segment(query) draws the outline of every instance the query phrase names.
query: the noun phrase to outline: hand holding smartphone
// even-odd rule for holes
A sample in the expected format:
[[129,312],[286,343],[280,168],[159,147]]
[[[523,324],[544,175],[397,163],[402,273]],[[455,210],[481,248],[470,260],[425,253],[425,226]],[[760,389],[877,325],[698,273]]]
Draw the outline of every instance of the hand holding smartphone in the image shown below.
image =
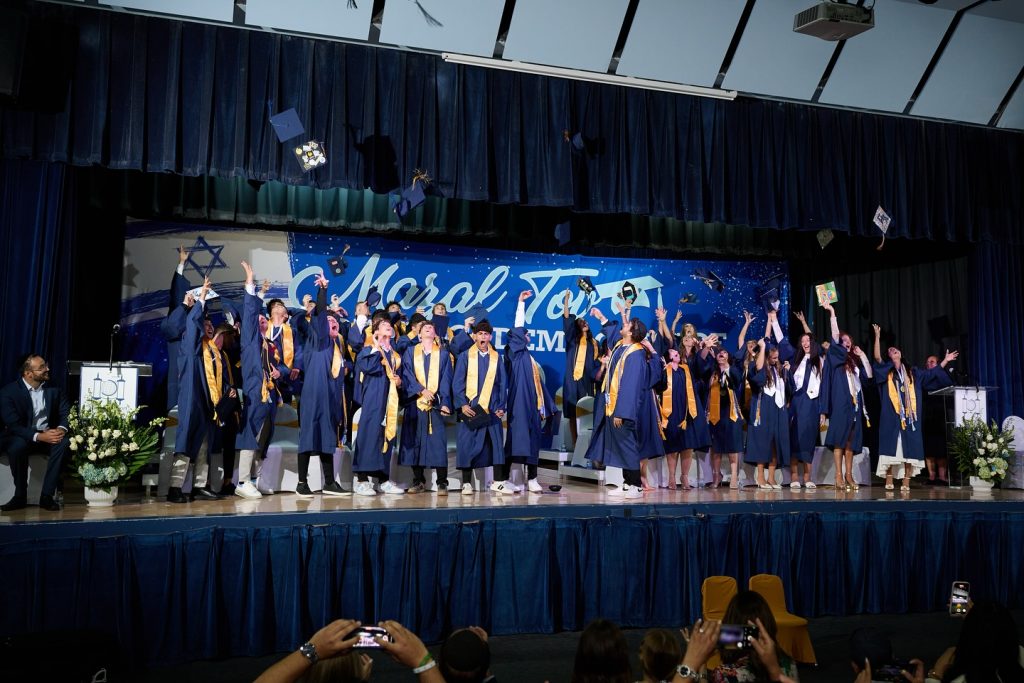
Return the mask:
[[355,649],[380,649],[381,645],[374,639],[378,637],[387,640],[390,642],[395,642],[386,629],[374,626],[364,626],[357,629],[353,632],[352,636],[359,639],[353,647]]
[[739,650],[746,649],[751,647],[751,641],[758,637],[758,631],[757,627],[748,625],[736,625],[722,624],[720,630],[718,642],[719,647],[725,650]]
[[953,581],[949,604],[949,612],[950,616],[961,617],[966,615],[969,607],[970,597],[970,586],[969,582],[963,581]]

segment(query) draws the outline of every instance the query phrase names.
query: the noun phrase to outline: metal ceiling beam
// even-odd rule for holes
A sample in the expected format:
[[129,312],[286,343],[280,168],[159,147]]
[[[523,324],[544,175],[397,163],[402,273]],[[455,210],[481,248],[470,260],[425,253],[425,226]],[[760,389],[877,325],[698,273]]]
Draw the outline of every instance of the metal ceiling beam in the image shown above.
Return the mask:
[[503,11],[500,21],[495,42],[495,46],[492,57],[496,59],[502,58],[506,43],[508,33],[516,4],[516,0],[505,0]]
[[1024,67],[1022,67],[1017,76],[1011,85],[995,111],[988,124],[989,126],[996,127],[1010,101],[1024,80]]
[[608,74],[616,74],[621,57],[639,5],[639,0],[630,0],[614,47],[607,71]]
[[375,45],[379,44],[385,3],[385,0],[374,0],[371,12],[371,19],[368,33],[367,42]]
[[936,50],[928,64],[902,113],[909,115],[917,99],[925,87],[942,55],[952,38],[964,14],[989,0],[977,0],[977,1],[961,9],[956,12]]
[[732,38],[725,54],[713,87],[717,89],[721,87],[725,77],[733,59],[754,7],[756,0],[747,0],[738,22]]

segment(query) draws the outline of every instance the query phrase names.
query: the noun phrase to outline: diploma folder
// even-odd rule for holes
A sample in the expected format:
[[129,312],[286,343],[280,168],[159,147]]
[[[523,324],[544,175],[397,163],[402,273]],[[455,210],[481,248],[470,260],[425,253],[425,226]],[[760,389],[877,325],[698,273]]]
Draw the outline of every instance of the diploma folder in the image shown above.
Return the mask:
[[477,430],[488,426],[492,423],[491,414],[479,406],[470,406],[475,412],[475,416],[471,418],[466,418],[464,415],[464,422],[471,430]]

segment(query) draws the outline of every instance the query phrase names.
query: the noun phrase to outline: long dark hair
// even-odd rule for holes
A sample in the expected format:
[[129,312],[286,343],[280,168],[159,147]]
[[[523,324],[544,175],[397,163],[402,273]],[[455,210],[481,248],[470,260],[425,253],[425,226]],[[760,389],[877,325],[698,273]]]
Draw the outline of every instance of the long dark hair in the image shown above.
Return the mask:
[[1003,683],[1019,683],[1024,681],[1024,671],[1019,662],[1020,645],[1017,626],[1009,610],[997,603],[985,601],[974,604],[964,619],[953,662],[943,676],[943,682],[949,682],[962,675],[967,683],[975,683],[999,680]]
[[[775,644],[776,654],[780,662],[786,655],[777,642],[777,625],[770,607],[763,597],[757,592],[747,590],[738,592],[729,603],[723,618],[723,624],[746,625],[758,618]],[[753,672],[758,683],[767,683],[772,680],[766,668],[752,648],[741,650],[720,650],[722,661],[727,664],[731,664],[745,656],[749,656],[749,669]]]
[[[798,344],[796,353],[793,364],[794,368],[798,367],[802,362],[805,355],[809,356],[808,364],[817,371],[820,377],[822,368],[821,350],[820,346],[812,335],[806,333],[800,337],[801,342]],[[802,347],[802,336],[808,336],[810,344],[810,352],[805,354]]]
[[[584,336],[587,344],[589,344],[593,338],[593,333],[586,320],[580,317],[574,318],[574,323],[576,330],[576,336],[580,344],[584,343]],[[587,329],[585,333],[583,331],[583,325],[587,324]]]
[[855,374],[858,364],[856,356],[854,352],[855,345],[851,335],[847,332],[841,331],[839,335],[839,344],[842,345],[842,338],[845,336],[849,338],[851,343],[851,348],[847,351],[844,363],[845,369],[851,374]]
[[628,644],[621,630],[612,622],[602,619],[596,619],[588,625],[581,636],[577,650],[571,679],[571,683],[632,683],[632,674],[630,666]]

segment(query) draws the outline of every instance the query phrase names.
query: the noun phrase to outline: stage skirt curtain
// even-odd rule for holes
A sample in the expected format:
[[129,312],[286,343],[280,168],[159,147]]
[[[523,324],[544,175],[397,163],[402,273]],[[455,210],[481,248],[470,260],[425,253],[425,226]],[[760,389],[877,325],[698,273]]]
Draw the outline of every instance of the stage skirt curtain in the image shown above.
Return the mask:
[[658,518],[487,520],[476,523],[418,523],[198,529],[179,533],[29,541],[0,545],[6,595],[0,630],[4,633],[80,628],[112,632],[140,661],[155,664],[219,657],[260,655],[292,649],[333,618],[352,617],[367,622],[395,618],[429,641],[437,641],[454,628],[477,623],[493,634],[540,633],[580,629],[600,615],[628,627],[681,626],[700,616],[702,579],[710,575],[731,575],[743,586],[753,573],[779,574],[793,613],[809,616],[944,610],[952,580],[969,579],[975,598],[993,598],[1015,608],[1024,605],[1024,528],[1017,514],[939,512],[752,514]]
[[971,334],[976,351],[970,359],[971,384],[999,387],[989,398],[989,416],[1001,421],[1009,415],[1024,416],[1024,312],[1024,248],[993,244],[978,244],[970,259],[970,273],[972,281],[970,315]]
[[32,352],[43,355],[53,369],[53,381],[63,386],[69,346],[69,326],[73,285],[72,268],[77,211],[74,176],[64,165],[32,161],[0,160],[0,308],[4,316],[3,340],[0,344],[0,386],[21,375],[16,361],[25,354]]
[[[889,236],[955,240],[1022,240],[1024,140],[1019,133],[744,98],[730,102],[446,64],[437,56],[293,37],[264,32],[36,3],[27,10],[42,20],[63,22],[77,28],[78,41],[71,57],[75,66],[64,111],[54,114],[4,109],[0,114],[0,147],[4,156],[190,175],[238,176],[256,181],[279,180],[288,184],[388,191],[410,183],[415,168],[428,170],[442,196],[486,202],[574,208],[579,211],[668,216],[689,221],[785,229],[831,228],[856,234],[873,234],[871,218],[880,204],[894,217]],[[328,165],[304,175],[290,151],[297,141],[279,144],[268,121],[268,104],[273,111],[296,107],[309,136],[325,143]],[[565,130],[582,133],[586,148],[578,153],[562,138]]]

